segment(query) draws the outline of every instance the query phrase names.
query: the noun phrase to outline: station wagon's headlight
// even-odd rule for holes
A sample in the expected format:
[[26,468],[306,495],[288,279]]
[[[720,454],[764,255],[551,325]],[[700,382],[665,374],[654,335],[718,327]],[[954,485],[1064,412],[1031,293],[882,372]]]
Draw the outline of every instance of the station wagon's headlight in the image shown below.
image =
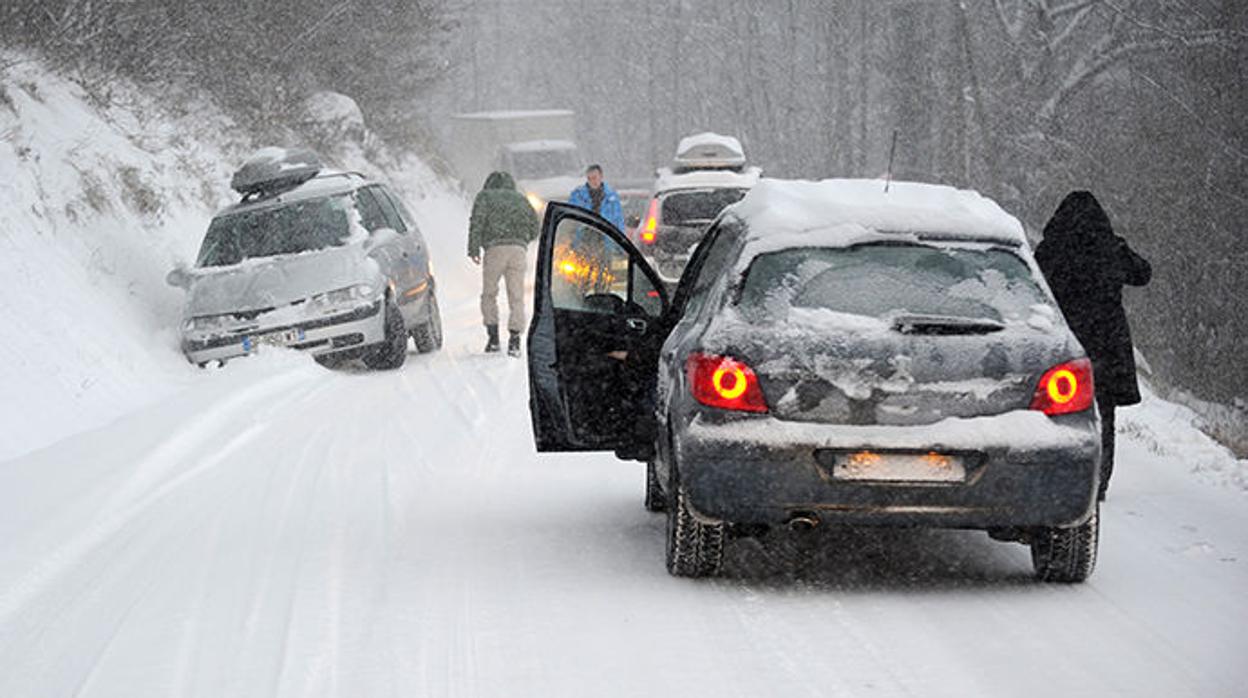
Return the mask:
[[312,298],[313,304],[320,306],[334,306],[348,304],[362,300],[368,300],[373,298],[375,292],[372,286],[368,284],[358,284],[339,289]]

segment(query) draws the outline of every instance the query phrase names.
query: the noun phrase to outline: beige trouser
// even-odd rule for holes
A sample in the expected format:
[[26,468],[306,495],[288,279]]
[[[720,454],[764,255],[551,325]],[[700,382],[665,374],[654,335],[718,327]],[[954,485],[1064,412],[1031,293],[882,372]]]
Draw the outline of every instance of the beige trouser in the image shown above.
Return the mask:
[[510,332],[519,333],[523,331],[525,323],[524,298],[524,280],[526,264],[526,247],[521,245],[504,244],[490,247],[484,250],[483,259],[483,283],[480,306],[485,325],[499,325],[499,315],[497,299],[500,276],[505,280],[509,309],[507,327]]

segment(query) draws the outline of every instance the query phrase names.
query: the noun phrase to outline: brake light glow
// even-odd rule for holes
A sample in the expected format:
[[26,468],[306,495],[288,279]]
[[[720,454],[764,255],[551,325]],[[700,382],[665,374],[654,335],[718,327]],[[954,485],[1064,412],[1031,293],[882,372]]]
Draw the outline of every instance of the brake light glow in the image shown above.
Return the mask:
[[1049,369],[1042,377],[1036,389],[1030,409],[1041,411],[1048,415],[1057,415],[1074,413],[1086,410],[1092,407],[1095,398],[1092,365],[1088,359],[1084,358],[1064,363]]
[[693,397],[703,405],[729,410],[761,413],[769,411],[755,372],[748,365],[729,357],[695,353],[687,359],[687,371]]
[[657,235],[658,199],[652,199],[650,205],[646,221],[641,233],[640,238],[643,243],[650,244],[654,243]]

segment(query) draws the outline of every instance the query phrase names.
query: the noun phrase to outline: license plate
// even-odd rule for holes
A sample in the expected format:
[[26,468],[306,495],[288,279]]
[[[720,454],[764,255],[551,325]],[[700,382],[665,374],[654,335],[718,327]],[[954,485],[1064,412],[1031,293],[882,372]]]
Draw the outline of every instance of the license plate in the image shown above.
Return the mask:
[[252,337],[243,337],[243,351],[252,352],[257,350],[262,346],[271,346],[284,347],[304,341],[306,334],[301,328],[271,333]]
[[917,454],[893,454],[862,451],[838,456],[833,469],[833,478],[841,480],[860,481],[909,482],[964,482],[966,478],[965,462],[959,456],[935,453]]

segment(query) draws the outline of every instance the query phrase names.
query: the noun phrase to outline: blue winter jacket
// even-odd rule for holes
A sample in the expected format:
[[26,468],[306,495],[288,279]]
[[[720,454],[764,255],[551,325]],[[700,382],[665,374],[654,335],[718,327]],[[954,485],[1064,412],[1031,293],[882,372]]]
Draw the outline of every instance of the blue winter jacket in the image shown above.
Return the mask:
[[[604,194],[599,215],[606,220],[614,225],[619,231],[623,232],[625,228],[622,206],[617,192],[604,181],[602,185]],[[584,184],[572,191],[568,203],[592,212],[593,207],[588,184]]]

